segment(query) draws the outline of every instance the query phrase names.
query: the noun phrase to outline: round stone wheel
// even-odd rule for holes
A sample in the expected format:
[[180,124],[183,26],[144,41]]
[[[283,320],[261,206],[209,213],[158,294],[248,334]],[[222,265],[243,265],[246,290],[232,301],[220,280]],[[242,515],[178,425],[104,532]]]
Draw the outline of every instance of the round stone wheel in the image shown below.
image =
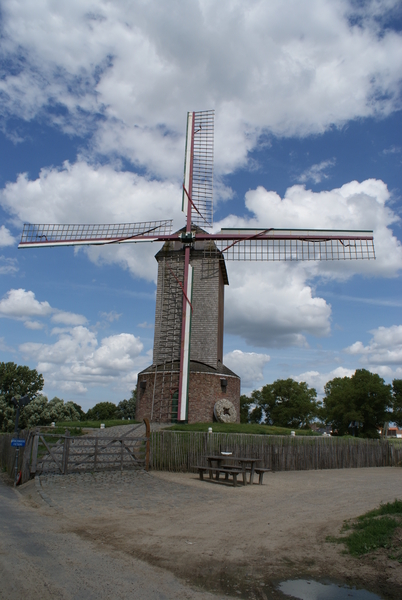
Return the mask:
[[214,413],[215,417],[218,422],[227,423],[235,423],[237,419],[237,413],[236,409],[234,405],[230,400],[226,399],[221,399],[216,402],[214,406]]

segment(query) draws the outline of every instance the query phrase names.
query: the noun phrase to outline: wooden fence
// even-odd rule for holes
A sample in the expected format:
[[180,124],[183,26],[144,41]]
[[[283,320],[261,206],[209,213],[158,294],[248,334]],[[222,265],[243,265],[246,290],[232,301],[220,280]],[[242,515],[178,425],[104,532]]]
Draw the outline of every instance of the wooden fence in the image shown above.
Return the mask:
[[[33,474],[50,472],[67,473],[73,471],[92,471],[102,469],[117,469],[144,466],[156,470],[183,472],[194,471],[193,466],[205,464],[205,454],[219,454],[221,450],[231,450],[234,455],[260,458],[260,465],[274,471],[328,469],[392,466],[402,466],[402,447],[386,440],[372,440],[329,437],[273,436],[238,434],[161,431],[150,434],[148,428],[143,437],[129,435],[117,437],[108,436],[107,430],[98,436],[71,437],[67,435],[53,435],[39,431],[21,432],[20,437],[26,440],[25,448],[21,449],[19,468],[22,472],[22,482],[27,481]],[[10,476],[14,476],[15,449],[10,447],[13,434],[0,435],[0,466],[6,468]]]
[[274,436],[214,433],[194,433],[167,431],[159,431],[151,434],[151,452],[150,467],[156,470],[179,471],[194,471],[193,465],[206,465],[205,458],[206,454],[217,455],[222,450],[231,450],[234,455],[260,458],[260,466],[277,471],[294,470],[332,469],[366,467],[397,466],[402,465],[402,449],[387,441],[330,437]]
[[142,468],[149,469],[150,432],[149,421],[144,419],[145,431],[142,435],[143,424],[132,427],[123,435],[110,435],[106,429],[99,435],[88,435],[72,437],[67,430],[64,435],[47,433],[37,431],[33,434],[30,464],[30,474],[55,472],[64,475],[70,472],[105,470],[121,470],[133,468]]
[[[108,435],[107,429],[97,435],[71,436],[67,430],[64,434],[54,434],[47,427],[45,432],[39,429],[21,432],[19,436],[27,441],[25,447],[20,449],[18,469],[22,474],[21,482],[24,483],[36,474],[56,473],[63,474],[80,471],[112,470],[136,468],[149,468],[150,446],[150,432],[148,419],[143,423],[130,428],[128,432],[119,436]],[[10,477],[14,478],[15,456],[15,449],[11,447],[11,441],[15,434],[0,435],[0,466],[6,469]],[[145,427],[145,432],[141,431]]]
[[32,458],[30,468],[30,474],[39,473],[43,474],[54,472],[65,475],[72,472],[83,471],[112,470],[121,470],[133,468],[149,468],[149,438],[129,436],[122,437],[110,436],[97,436],[71,437],[68,432],[61,436],[46,434],[36,434],[33,441]]

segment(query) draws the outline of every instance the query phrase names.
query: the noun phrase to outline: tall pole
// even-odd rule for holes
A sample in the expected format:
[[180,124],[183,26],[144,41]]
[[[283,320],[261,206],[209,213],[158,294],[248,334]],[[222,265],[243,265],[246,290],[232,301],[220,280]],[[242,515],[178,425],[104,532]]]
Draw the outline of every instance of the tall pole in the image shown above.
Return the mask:
[[[20,405],[18,401],[14,398],[12,398],[12,400],[16,407],[16,414],[14,434],[14,439],[19,439],[19,419]],[[14,480],[14,487],[16,487],[18,478],[18,473],[19,451],[19,446],[17,446],[16,449],[15,457]]]
[[[183,300],[181,335],[180,358],[179,393],[178,404],[178,422],[187,421],[188,388],[189,376],[190,348],[190,331],[191,309],[189,302],[191,301],[192,281],[192,275],[190,263],[190,244],[186,242],[185,249],[184,270],[183,291],[184,289]],[[190,141],[190,148],[186,148],[190,164],[186,164],[186,171],[188,168],[188,177],[185,176],[185,192],[187,204],[186,236],[191,237],[192,206],[190,199],[191,195],[193,176],[194,142],[194,113],[189,113],[187,140],[187,145]]]

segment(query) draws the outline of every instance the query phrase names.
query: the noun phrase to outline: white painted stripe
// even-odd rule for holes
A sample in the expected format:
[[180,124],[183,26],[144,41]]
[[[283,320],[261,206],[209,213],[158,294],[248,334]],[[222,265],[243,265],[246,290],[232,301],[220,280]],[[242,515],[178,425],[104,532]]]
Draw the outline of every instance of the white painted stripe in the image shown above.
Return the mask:
[[105,245],[113,243],[134,243],[151,242],[158,241],[157,237],[147,237],[139,240],[138,238],[132,239],[128,238],[122,240],[119,238],[114,239],[110,238],[102,240],[95,240],[65,241],[43,242],[32,242],[20,243],[18,247],[19,249],[30,248],[41,248],[45,247],[66,246],[89,245]]
[[[190,351],[190,339],[191,317],[191,306],[187,303],[185,325],[184,345],[183,362],[183,372],[181,396],[180,411],[178,418],[179,421],[186,421],[188,416],[187,413],[187,399],[188,389],[189,373]],[[193,279],[192,266],[189,264],[188,280],[186,293],[189,300],[192,301],[192,287]],[[185,298],[183,296],[183,301],[187,302]]]
[[[185,154],[184,175],[184,180],[183,184],[188,193],[191,195],[191,190],[189,189],[190,181],[191,152],[192,144],[193,118],[194,113],[189,111],[187,118],[186,146]],[[183,189],[182,200],[182,210],[187,217],[188,197]]]

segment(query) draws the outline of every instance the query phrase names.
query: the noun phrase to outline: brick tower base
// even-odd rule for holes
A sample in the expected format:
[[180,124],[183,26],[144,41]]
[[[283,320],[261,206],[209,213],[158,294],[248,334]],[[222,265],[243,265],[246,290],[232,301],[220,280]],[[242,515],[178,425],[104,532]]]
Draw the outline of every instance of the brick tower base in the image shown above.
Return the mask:
[[[231,401],[236,408],[237,416],[237,422],[240,422],[240,377],[221,363],[216,370],[202,363],[190,361],[188,423],[207,422],[214,422],[214,405],[219,400],[225,398]],[[176,418],[175,407],[175,392],[177,397],[179,373],[179,362],[169,363],[169,369],[160,365],[157,368],[153,365],[139,373],[137,385],[137,401],[136,418],[139,422],[145,417],[154,422],[175,422]]]

